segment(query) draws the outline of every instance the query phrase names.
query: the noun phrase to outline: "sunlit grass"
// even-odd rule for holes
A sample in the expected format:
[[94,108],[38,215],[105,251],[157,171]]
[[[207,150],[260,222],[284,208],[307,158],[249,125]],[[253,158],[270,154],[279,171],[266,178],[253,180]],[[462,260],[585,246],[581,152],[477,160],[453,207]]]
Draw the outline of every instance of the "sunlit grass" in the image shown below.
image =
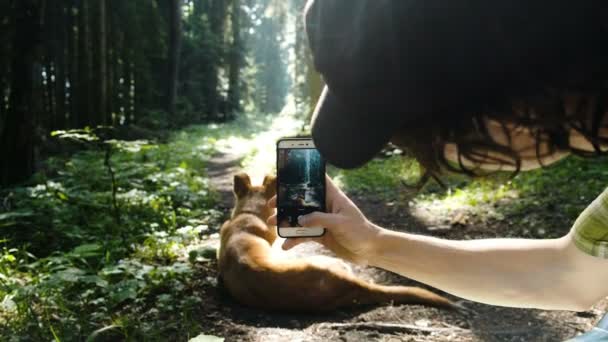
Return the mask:
[[375,159],[360,168],[352,170],[339,170],[335,168],[329,168],[329,172],[338,186],[343,187],[351,192],[365,192],[375,194],[387,198],[394,196],[400,189],[404,188],[404,184],[414,184],[420,177],[420,169],[419,165],[415,160],[403,158],[399,156],[394,156],[386,159]]
[[486,179],[480,180],[472,181],[460,187],[453,188],[449,188],[445,191],[437,193],[431,193],[423,191],[410,201],[410,208],[414,216],[420,220],[432,224],[437,223],[438,219],[449,221],[450,217],[454,215],[471,215],[482,216],[486,219],[491,218],[498,218],[503,217],[497,209],[496,204],[509,205],[509,202],[519,197],[519,191],[514,189],[511,182],[504,183],[499,181]]
[[[362,168],[353,171],[333,170],[332,174],[342,187],[349,192],[361,192],[368,196],[378,197],[382,200],[399,203],[418,219],[430,225],[440,224],[451,220],[456,216],[472,217],[470,223],[476,222],[499,221],[518,229],[514,234],[528,234],[532,237],[544,237],[544,233],[535,235],[535,232],[547,232],[547,235],[564,233],[580,213],[608,185],[608,158],[586,159],[570,157],[547,168],[521,173],[511,180],[507,174],[500,174],[480,179],[473,179],[460,175],[443,175],[441,180],[447,184],[447,190],[431,181],[417,193],[413,193],[403,186],[403,182],[411,184],[419,178],[419,170],[414,160],[398,157],[373,160]],[[559,230],[550,230],[554,226],[560,226]]]

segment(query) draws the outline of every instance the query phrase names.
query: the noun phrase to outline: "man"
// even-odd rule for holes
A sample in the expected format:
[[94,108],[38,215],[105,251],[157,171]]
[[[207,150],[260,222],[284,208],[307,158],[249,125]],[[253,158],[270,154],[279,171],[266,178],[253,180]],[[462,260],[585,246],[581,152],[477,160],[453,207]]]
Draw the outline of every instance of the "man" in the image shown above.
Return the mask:
[[[524,171],[552,163],[571,153],[592,157],[604,154],[608,149],[608,1],[588,1],[541,0],[537,1],[339,0],[309,0],[306,11],[306,24],[315,64],[327,84],[315,112],[312,131],[316,146],[330,163],[343,168],[356,167],[368,162],[389,140],[409,150],[432,176],[437,177],[445,169],[475,175],[497,170]],[[325,226],[328,234],[316,240],[346,259],[383,268],[417,280],[464,298],[494,305],[544,309],[585,310],[608,294],[608,192],[604,192],[580,215],[569,234],[561,238],[548,240],[500,239],[453,241],[390,231],[369,222],[354,204],[328,179],[327,199],[328,213],[313,213],[299,219],[302,226]],[[287,239],[283,247],[287,249],[310,239]],[[588,338],[608,337],[599,326]]]

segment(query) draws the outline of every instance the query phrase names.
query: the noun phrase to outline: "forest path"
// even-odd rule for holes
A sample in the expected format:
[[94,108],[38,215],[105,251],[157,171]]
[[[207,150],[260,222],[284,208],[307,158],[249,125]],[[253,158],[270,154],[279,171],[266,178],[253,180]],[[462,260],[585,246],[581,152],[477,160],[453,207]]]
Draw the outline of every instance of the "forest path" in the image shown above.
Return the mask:
[[[394,305],[341,310],[331,313],[311,315],[271,313],[245,307],[235,302],[217,287],[207,289],[206,318],[207,332],[225,337],[227,341],[471,341],[561,341],[592,328],[608,306],[606,300],[600,303],[592,310],[581,313],[554,311],[512,309],[474,303],[466,303],[476,314],[467,315],[416,305]],[[287,117],[279,117],[263,125],[260,131],[247,136],[227,136],[217,142],[218,151],[208,162],[207,171],[211,185],[219,195],[219,205],[227,218],[233,204],[232,177],[236,172],[245,171],[251,175],[253,184],[259,184],[266,173],[273,172],[275,160],[275,142],[279,137],[293,135],[299,129],[299,123]],[[372,221],[395,230],[429,234],[429,222],[422,222],[411,214],[408,207],[397,203],[388,203],[371,192],[350,193],[352,199]],[[365,279],[384,284],[425,286],[404,277],[376,268],[352,265],[354,273]],[[466,239],[481,236],[479,232],[499,232],[506,227],[489,225],[477,222],[449,228],[433,233],[449,239]],[[331,254],[316,244],[309,243],[301,245],[286,253],[286,258],[300,255]],[[204,271],[210,276],[215,276],[216,268],[214,263]],[[440,219],[431,217],[431,221]],[[393,324],[388,327],[381,324]]]
[[210,185],[217,193],[219,197],[218,200],[219,210],[223,211],[228,210],[232,207],[233,203],[232,185],[233,175],[243,170],[241,166],[242,156],[235,155],[222,152],[217,152],[207,163],[207,167],[206,171],[210,181]]
[[225,124],[225,127],[219,127],[218,130],[231,132],[219,136],[215,143],[216,152],[207,162],[206,172],[209,178],[211,188],[219,194],[219,206],[224,209],[231,209],[233,204],[232,185],[234,173],[245,172],[251,177],[253,185],[261,184],[265,175],[275,173],[275,142],[282,137],[293,136],[299,133],[302,126],[302,121],[292,114],[282,113],[277,116],[253,116],[248,119]]

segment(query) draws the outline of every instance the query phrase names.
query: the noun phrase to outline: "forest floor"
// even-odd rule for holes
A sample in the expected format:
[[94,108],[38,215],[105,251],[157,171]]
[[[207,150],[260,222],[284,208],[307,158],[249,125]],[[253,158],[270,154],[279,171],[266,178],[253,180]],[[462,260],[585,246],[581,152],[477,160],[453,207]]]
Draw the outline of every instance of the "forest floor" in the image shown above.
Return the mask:
[[[548,311],[527,309],[515,309],[465,302],[474,314],[463,314],[417,305],[393,305],[340,310],[329,314],[291,314],[267,312],[242,306],[216,287],[208,287],[203,308],[206,331],[230,341],[562,341],[591,329],[606,311],[608,304],[606,299],[587,312]],[[402,189],[396,189],[385,180],[375,185],[357,186],[375,177],[374,173],[379,171],[386,177],[396,156],[354,173],[330,172],[338,179],[357,205],[373,222],[395,230],[438,236],[449,239],[470,239],[487,237],[516,236],[541,238],[560,236],[567,232],[569,225],[564,225],[564,215],[550,211],[557,209],[546,203],[535,193],[521,195],[495,182],[477,184],[455,195],[442,198],[431,195],[420,199]],[[241,162],[245,156],[232,153],[220,152],[212,157],[207,165],[211,184],[220,195],[220,206],[227,216],[233,204],[232,175],[238,171],[256,168],[255,162],[242,167]],[[382,284],[426,286],[396,274],[375,268],[351,265],[355,273],[361,277]],[[285,253],[287,257],[298,255],[332,254],[320,246],[310,242]],[[512,203],[522,195],[526,204],[511,210],[496,210],[501,206],[517,207]],[[216,276],[216,264],[212,262],[205,266],[205,271]],[[499,195],[479,195],[484,192],[491,192],[493,185],[499,188]],[[529,202],[540,204],[541,210],[526,207]],[[259,169],[269,170],[267,161]],[[217,245],[217,241],[209,240],[206,244]],[[459,299],[443,293],[452,299]]]

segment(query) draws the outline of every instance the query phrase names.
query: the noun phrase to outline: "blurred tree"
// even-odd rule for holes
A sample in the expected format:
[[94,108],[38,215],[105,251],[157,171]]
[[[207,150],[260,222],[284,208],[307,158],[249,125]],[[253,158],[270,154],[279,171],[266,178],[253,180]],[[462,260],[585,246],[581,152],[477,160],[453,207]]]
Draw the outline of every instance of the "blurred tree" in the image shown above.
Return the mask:
[[106,11],[106,0],[97,0],[98,10],[98,53],[96,53],[97,63],[97,78],[98,86],[97,99],[98,103],[97,110],[97,115],[96,124],[105,125],[109,123],[107,109],[107,58],[108,54],[107,50]]
[[182,27],[182,0],[171,0],[169,21],[170,43],[168,63],[169,65],[169,77],[167,103],[167,110],[171,116],[175,115],[175,104],[178,88],[178,77],[181,47]]
[[78,105],[77,122],[78,126],[83,127],[92,124],[96,124],[93,112],[93,105],[92,88],[94,84],[92,74],[93,74],[92,51],[93,47],[91,41],[91,32],[90,28],[91,22],[89,8],[89,0],[79,0],[79,6],[78,12],[79,54],[80,58],[79,62],[78,81],[77,86],[80,91],[78,99]]
[[208,99],[207,109],[208,115],[213,118],[218,117],[218,113],[221,101],[220,99],[221,93],[218,89],[219,85],[219,74],[220,66],[224,61],[224,49],[222,45],[224,38],[226,15],[227,17],[228,0],[208,0],[211,3],[209,15],[210,29],[214,41],[214,45],[218,47],[218,50],[210,64],[210,70],[207,81],[207,101]]
[[254,100],[257,107],[264,112],[275,113],[280,111],[285,103],[285,98],[290,87],[287,69],[288,50],[286,46],[285,26],[287,21],[287,7],[285,2],[274,0],[258,0],[256,10],[253,14],[254,18],[253,36],[251,40],[253,59],[255,66],[255,91]]
[[305,30],[303,15],[307,0],[290,0],[290,10],[295,19],[293,25],[295,26],[294,61],[293,92],[298,113],[303,113],[306,117],[305,122],[309,122],[318,99],[322,91],[324,84],[320,74],[315,70],[312,59]]
[[229,117],[233,117],[241,110],[240,105],[241,98],[240,91],[240,79],[243,60],[244,49],[242,40],[241,25],[242,10],[241,8],[241,0],[232,0],[231,22],[232,40],[232,44],[229,57],[229,78],[227,102],[228,107],[226,113]]
[[22,181],[32,173],[34,168],[34,134],[36,115],[40,111],[39,104],[40,94],[34,94],[35,83],[41,73],[34,70],[40,70],[38,55],[41,42],[41,17],[44,1],[28,0],[13,1],[11,10],[15,32],[12,36],[12,42],[13,51],[11,67],[11,80],[9,102],[10,109],[5,117],[0,136],[0,152],[2,163],[0,170],[0,185],[6,185]]

